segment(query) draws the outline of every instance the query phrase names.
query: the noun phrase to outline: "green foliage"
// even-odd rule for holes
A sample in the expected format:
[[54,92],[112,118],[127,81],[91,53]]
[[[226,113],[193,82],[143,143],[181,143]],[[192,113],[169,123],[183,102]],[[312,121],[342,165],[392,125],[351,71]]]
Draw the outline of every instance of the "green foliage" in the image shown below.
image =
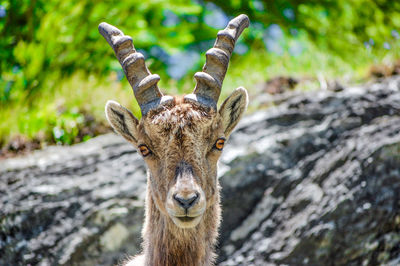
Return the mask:
[[[3,91],[1,99],[4,101],[18,99],[18,91],[24,90],[31,94],[39,90],[44,79],[48,79],[48,73],[52,72],[51,77],[55,82],[62,78],[67,76],[78,70],[101,74],[113,68],[113,60],[112,51],[104,42],[97,29],[99,22],[106,20],[110,23],[117,25],[128,34],[135,36],[135,45],[141,49],[148,50],[155,45],[161,46],[168,51],[173,52],[195,42],[195,31],[201,28],[201,24],[190,23],[185,20],[180,21],[179,25],[159,29],[163,22],[166,10],[172,10],[183,17],[198,16],[202,10],[199,6],[192,4],[185,4],[185,1],[118,1],[96,4],[92,1],[50,1],[38,0],[31,1],[7,1],[1,4],[7,9],[7,15],[0,22],[1,35],[6,37],[1,39],[0,48],[7,53],[1,53],[0,59],[1,63],[2,83],[11,84],[11,90]],[[163,68],[159,63],[155,68]]]
[[[180,0],[151,1],[128,0],[96,2],[88,0],[72,1],[46,0],[0,0],[0,120],[0,142],[17,133],[33,138],[40,133],[57,142],[71,144],[81,130],[83,111],[91,113],[98,119],[103,120],[103,107],[106,99],[116,98],[116,93],[124,98],[127,105],[134,109],[135,115],[141,115],[136,103],[131,103],[131,92],[113,52],[98,32],[97,27],[102,20],[118,26],[124,33],[133,37],[135,47],[145,54],[151,72],[161,74],[161,87],[171,93],[189,92],[192,88],[192,74],[201,67],[205,59],[200,53],[204,53],[213,43],[218,28],[232,17],[242,13],[248,14],[252,23],[249,31],[245,31],[238,44],[237,54],[231,59],[237,63],[230,68],[224,87],[242,85],[251,86],[272,75],[284,74],[313,76],[322,73],[334,77],[348,75],[359,78],[369,65],[383,60],[397,58],[399,54],[400,2],[388,0],[337,0],[304,1],[294,0],[245,0],[186,1]],[[184,64],[181,55],[192,62]]]

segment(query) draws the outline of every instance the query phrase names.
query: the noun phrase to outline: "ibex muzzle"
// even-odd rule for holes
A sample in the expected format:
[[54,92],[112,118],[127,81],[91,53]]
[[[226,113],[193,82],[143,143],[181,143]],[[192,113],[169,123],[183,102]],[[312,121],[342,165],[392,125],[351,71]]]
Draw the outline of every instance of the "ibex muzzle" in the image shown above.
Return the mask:
[[206,197],[204,192],[199,184],[200,180],[195,174],[191,165],[183,161],[179,163],[176,168],[175,177],[172,185],[168,192],[166,208],[168,213],[176,225],[180,227],[189,227],[197,224],[198,223],[206,208]]

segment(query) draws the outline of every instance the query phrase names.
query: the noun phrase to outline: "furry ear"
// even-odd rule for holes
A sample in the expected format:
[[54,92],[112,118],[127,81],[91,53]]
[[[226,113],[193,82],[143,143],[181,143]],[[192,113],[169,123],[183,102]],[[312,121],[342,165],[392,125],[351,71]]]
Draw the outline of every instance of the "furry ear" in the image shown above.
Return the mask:
[[224,127],[224,132],[226,136],[229,136],[230,134],[241,118],[248,105],[248,96],[247,91],[243,87],[239,87],[225,100],[221,107],[219,111],[222,118],[223,123]]
[[137,128],[139,121],[129,110],[122,106],[118,103],[114,101],[108,101],[105,108],[106,115],[107,119],[115,131],[122,136],[127,140],[132,143],[136,145],[137,143]]

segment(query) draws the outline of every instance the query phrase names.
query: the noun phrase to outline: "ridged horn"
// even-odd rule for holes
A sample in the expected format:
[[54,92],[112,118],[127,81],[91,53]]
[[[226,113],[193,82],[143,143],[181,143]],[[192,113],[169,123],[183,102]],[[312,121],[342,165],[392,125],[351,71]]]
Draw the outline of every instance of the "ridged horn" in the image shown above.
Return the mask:
[[102,22],[98,28],[100,33],[107,41],[114,51],[118,60],[120,63],[131,86],[141,109],[142,115],[146,115],[148,111],[157,107],[160,103],[169,99],[169,96],[163,96],[157,84],[160,79],[159,75],[151,73],[148,69],[145,64],[144,56],[135,50],[131,37],[124,35],[122,31],[108,23]]
[[235,43],[245,28],[247,28],[250,24],[249,19],[246,15],[242,14],[230,21],[225,29],[218,32],[216,41],[213,47],[206,52],[206,62],[201,72],[197,72],[194,76],[196,80],[196,85],[192,95],[188,95],[188,98],[195,99],[200,102],[216,109],[216,107],[221,90],[223,81],[228,67],[230,58],[234,49]]

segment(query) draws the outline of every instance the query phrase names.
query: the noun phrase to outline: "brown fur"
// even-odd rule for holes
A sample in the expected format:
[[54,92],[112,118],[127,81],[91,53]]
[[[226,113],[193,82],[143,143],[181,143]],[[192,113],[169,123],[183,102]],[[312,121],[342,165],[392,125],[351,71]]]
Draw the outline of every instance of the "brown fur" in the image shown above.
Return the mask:
[[[146,201],[146,218],[143,232],[144,244],[144,252],[147,265],[211,265],[214,260],[214,246],[217,236],[217,230],[220,222],[219,187],[216,175],[216,164],[220,151],[213,151],[211,146],[223,131],[221,126],[220,117],[215,115],[215,112],[208,113],[203,109],[177,99],[173,107],[154,113],[150,113],[141,122],[139,126],[140,135],[139,142],[144,141],[151,149],[155,158],[145,159],[149,167],[148,186]],[[185,161],[191,165],[206,196],[207,207],[200,223],[194,228],[183,229],[178,227],[172,222],[165,209],[164,204],[167,200],[168,191],[174,183],[176,165],[181,161]],[[203,148],[209,146],[208,150]]]
[[[175,98],[173,102],[149,112],[139,121],[131,115],[129,111],[116,103],[108,103],[106,109],[107,117],[114,129],[137,147],[145,144],[151,151],[151,155],[144,157],[148,170],[146,203],[145,222],[142,233],[143,241],[143,254],[127,264],[130,265],[164,266],[194,265],[214,265],[215,257],[214,249],[216,242],[221,217],[220,198],[219,192],[220,188],[217,176],[217,162],[221,153],[214,145],[218,138],[227,138],[241,117],[247,104],[247,94],[244,89],[238,89],[225,101],[219,112],[189,101],[185,102],[182,98]],[[173,198],[177,194],[188,197],[194,193],[199,194],[198,200],[188,210],[184,210]],[[196,220],[186,223],[181,221],[180,217],[186,215]]]

